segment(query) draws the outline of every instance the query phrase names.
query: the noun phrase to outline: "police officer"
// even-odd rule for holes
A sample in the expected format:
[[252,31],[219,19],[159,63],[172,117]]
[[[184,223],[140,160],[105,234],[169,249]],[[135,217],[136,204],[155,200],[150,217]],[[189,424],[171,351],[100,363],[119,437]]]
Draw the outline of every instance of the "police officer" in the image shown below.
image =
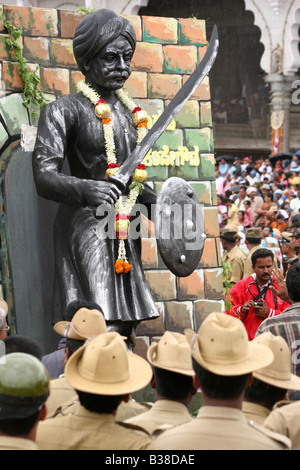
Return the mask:
[[196,390],[193,385],[193,379],[194,374],[189,345],[184,335],[177,332],[166,331],[159,342],[153,342],[147,352],[147,356],[148,360],[152,366],[153,374],[151,385],[155,390],[155,402],[151,409],[127,420],[126,422],[135,424],[140,426],[150,434],[154,434],[161,425],[177,425],[192,420],[188,410],[188,404],[196,392]]
[[245,255],[237,245],[236,240],[241,238],[238,233],[238,229],[231,224],[229,224],[221,230],[220,236],[222,245],[224,251],[222,257],[222,261],[230,266],[231,271],[229,271],[227,276],[227,280],[234,284],[241,280],[243,277],[244,263]]
[[280,243],[280,247],[282,255],[283,272],[284,276],[292,263],[297,262],[297,259],[296,252],[294,247],[292,247],[292,242],[293,232],[286,232],[286,231],[281,233],[281,237],[279,241]]
[[[71,307],[72,318],[55,323],[54,330],[60,335],[66,338],[66,346],[64,354],[63,363],[65,365],[70,357],[78,348],[82,346],[87,339],[96,335],[107,332],[107,328],[105,320],[100,308],[99,309],[82,306],[78,309],[74,315]],[[72,405],[78,403],[78,397],[76,392],[66,379],[64,373],[57,378],[51,380],[50,385],[50,395],[47,401],[47,419],[55,416]],[[67,313],[70,311],[67,308]]]
[[38,423],[46,418],[46,408],[45,403],[49,393],[49,376],[45,367],[39,359],[27,353],[11,353],[1,357],[0,365],[0,450],[37,450],[36,439],[36,431]]
[[[71,302],[66,312],[73,317],[66,320],[58,322],[53,326],[55,331],[66,339],[66,346],[64,356],[64,366],[75,351],[84,344],[87,339],[107,332],[107,326],[100,307],[87,308],[88,302],[74,302],[80,307],[73,316],[73,307]],[[47,419],[54,417],[62,413],[73,413],[79,405],[78,395],[74,389],[70,384],[63,373],[57,378],[50,380],[50,394],[47,403]],[[123,420],[143,412],[149,409],[150,405],[139,403],[130,398],[126,403],[122,402],[118,408],[117,415],[117,420]],[[124,341],[127,338],[123,337]]]
[[195,385],[201,387],[202,395],[202,405],[195,420],[177,426],[163,432],[154,440],[153,450],[272,450],[290,449],[291,442],[282,435],[269,433],[264,428],[252,423],[248,422],[241,409],[245,388],[251,382],[252,372],[266,366],[273,361],[273,353],[268,347],[248,341],[247,332],[242,322],[236,318],[220,313],[213,312],[203,321],[197,334],[191,330],[184,330],[191,348],[192,360],[196,376]]
[[261,243],[262,235],[260,229],[255,227],[250,227],[252,228],[248,228],[245,234],[245,243],[249,251],[249,252],[244,260],[244,273],[243,277],[245,278],[251,275],[253,272],[251,257],[254,251],[255,251],[261,247]]
[[262,424],[270,413],[275,405],[275,404],[284,400],[288,402],[287,394],[288,390],[300,391],[300,378],[291,372],[292,359],[290,350],[288,345],[284,338],[280,336],[276,336],[269,332],[257,335],[253,340],[254,343],[266,345],[272,350],[274,357],[273,363],[259,370],[253,372],[253,383],[246,389],[245,398],[243,402],[242,409],[248,419],[251,419],[258,424]]
[[124,339],[116,332],[107,332],[90,339],[68,359],[65,370],[66,378],[76,391],[79,398],[80,404],[74,413],[48,419],[39,425],[37,435],[37,444],[41,450],[137,450],[152,449],[152,439],[139,427],[123,423],[117,423],[115,415],[117,409],[121,402],[129,399],[130,394],[143,388],[150,383],[152,373],[151,368],[147,361],[135,354],[128,351]]

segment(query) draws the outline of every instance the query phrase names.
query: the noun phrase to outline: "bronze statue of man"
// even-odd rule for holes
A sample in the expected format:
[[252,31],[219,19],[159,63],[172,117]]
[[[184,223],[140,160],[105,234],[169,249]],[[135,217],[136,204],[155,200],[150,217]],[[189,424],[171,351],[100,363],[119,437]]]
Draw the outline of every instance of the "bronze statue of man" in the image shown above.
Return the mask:
[[[84,17],[77,27],[73,43],[74,54],[79,67],[85,78],[81,92],[64,96],[46,105],[41,112],[38,126],[36,143],[33,155],[33,172],[38,194],[45,198],[60,203],[54,226],[55,264],[55,281],[53,295],[53,323],[63,319],[66,308],[71,301],[79,299],[93,300],[101,305],[109,329],[114,329],[129,337],[133,328],[141,321],[156,318],[158,313],[145,279],[141,259],[140,239],[122,235],[124,228],[119,228],[119,238],[99,237],[97,230],[99,219],[95,216],[97,207],[105,204],[114,205],[119,198],[121,190],[107,178],[107,169],[117,169],[130,155],[137,143],[137,134],[145,122],[134,122],[132,110],[119,93],[131,72],[130,63],[136,44],[135,33],[129,21],[107,9],[100,9]],[[148,209],[156,200],[156,195],[149,185],[143,183],[143,190],[136,200]],[[126,253],[128,265],[133,267],[127,272],[117,272],[115,265],[121,244]],[[66,158],[71,171],[63,173],[63,165]],[[122,191],[129,202],[129,184]],[[121,215],[120,226],[125,226]],[[99,112],[95,115],[95,105]],[[100,99],[95,104],[95,97]],[[115,162],[110,161],[115,157]]]

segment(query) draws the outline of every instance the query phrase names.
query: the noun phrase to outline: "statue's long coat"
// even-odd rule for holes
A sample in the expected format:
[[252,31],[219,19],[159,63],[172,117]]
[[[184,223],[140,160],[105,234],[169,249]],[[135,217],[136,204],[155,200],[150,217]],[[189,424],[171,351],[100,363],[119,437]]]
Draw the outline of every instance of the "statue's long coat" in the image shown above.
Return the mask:
[[[38,127],[36,144],[33,156],[33,167],[34,177],[38,192],[43,197],[60,203],[54,226],[55,264],[55,273],[53,322],[62,321],[67,304],[73,300],[82,299],[93,300],[101,306],[106,320],[112,322],[139,321],[159,316],[145,279],[141,259],[141,240],[128,238],[126,242],[126,250],[129,262],[133,265],[131,271],[126,274],[115,274],[114,265],[118,251],[118,239],[100,239],[97,232],[99,220],[95,216],[95,208],[88,206],[84,198],[84,186],[88,180],[105,180],[107,161],[101,121],[95,115],[93,104],[80,93],[72,95],[65,96],[45,106],[41,113]],[[120,166],[130,155],[136,144],[136,129],[132,121],[131,113],[117,100],[111,107],[117,159]],[[156,196],[147,183],[139,202],[149,208],[151,203],[155,203]],[[69,163],[70,175],[62,172],[63,164],[66,157]]]

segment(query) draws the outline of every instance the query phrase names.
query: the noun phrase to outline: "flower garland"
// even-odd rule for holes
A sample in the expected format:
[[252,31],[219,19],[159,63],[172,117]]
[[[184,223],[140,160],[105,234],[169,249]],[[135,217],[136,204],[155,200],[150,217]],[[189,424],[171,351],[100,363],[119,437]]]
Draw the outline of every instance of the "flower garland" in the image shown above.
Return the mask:
[[[132,182],[129,188],[129,193],[127,197],[120,196],[115,205],[115,210],[116,214],[115,221],[116,235],[119,240],[118,258],[115,263],[115,269],[116,273],[128,273],[133,266],[129,263],[126,255],[125,242],[127,238],[129,230],[129,220],[132,209],[135,204],[138,197],[143,191],[143,184],[147,178],[146,165],[140,164],[134,172],[132,176]],[[111,110],[109,104],[102,99],[96,91],[82,80],[77,84],[77,89],[94,104],[96,116],[101,120],[103,127],[105,146],[107,158],[107,162],[106,179],[117,172],[119,168],[116,157],[113,128],[111,118]],[[126,108],[130,110],[133,116],[133,121],[137,128],[137,144],[140,143],[148,131],[147,128],[148,116],[146,112],[136,105],[123,89],[114,92]]]

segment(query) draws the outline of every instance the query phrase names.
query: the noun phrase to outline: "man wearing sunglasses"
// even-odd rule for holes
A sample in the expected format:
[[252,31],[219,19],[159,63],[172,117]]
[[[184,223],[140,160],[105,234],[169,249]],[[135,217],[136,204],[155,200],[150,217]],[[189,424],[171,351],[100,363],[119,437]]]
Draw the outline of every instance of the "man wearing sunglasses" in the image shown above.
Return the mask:
[[275,292],[279,287],[272,276],[274,256],[273,252],[268,249],[262,248],[255,251],[251,257],[253,274],[235,284],[235,286],[228,292],[231,300],[231,309],[226,311],[226,313],[239,318],[243,322],[248,333],[249,340],[252,340],[258,327],[265,318],[269,318],[279,314],[291,304],[288,301],[281,298]]

